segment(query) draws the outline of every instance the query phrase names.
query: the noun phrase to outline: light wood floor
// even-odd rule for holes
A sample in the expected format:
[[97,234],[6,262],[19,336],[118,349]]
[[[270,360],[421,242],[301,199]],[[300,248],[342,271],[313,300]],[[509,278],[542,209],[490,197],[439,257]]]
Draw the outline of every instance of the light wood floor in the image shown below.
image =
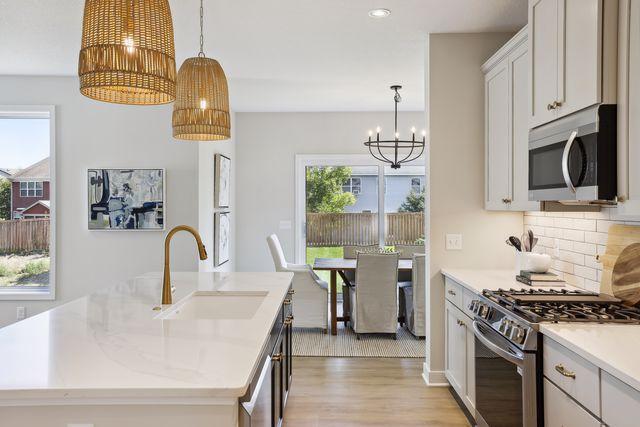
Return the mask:
[[391,426],[469,426],[468,422],[447,388],[441,387],[427,387],[421,377],[423,359],[333,358],[308,358],[296,357],[294,361],[293,383],[285,413],[284,427]]

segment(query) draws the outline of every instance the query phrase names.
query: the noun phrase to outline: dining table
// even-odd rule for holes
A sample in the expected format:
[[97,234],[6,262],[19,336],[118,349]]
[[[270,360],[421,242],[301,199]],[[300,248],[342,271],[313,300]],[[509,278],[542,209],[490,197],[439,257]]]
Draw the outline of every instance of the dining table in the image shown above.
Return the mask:
[[[340,316],[337,315],[337,276],[339,275],[345,283],[349,284],[349,281],[345,274],[346,271],[356,271],[357,259],[335,258],[316,258],[313,266],[313,270],[320,271],[330,271],[330,301],[331,335],[337,335],[337,322],[342,321],[346,322],[350,319],[346,315]],[[398,271],[412,271],[413,265],[412,259],[400,259],[398,265]]]

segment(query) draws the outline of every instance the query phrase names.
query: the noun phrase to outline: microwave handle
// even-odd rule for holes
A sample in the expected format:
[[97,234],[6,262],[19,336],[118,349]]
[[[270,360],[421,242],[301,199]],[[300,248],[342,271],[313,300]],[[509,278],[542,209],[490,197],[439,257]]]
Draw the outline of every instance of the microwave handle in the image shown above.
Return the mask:
[[574,130],[567,141],[563,152],[562,161],[562,172],[564,180],[567,186],[572,193],[576,194],[576,189],[571,179],[569,172],[569,155],[573,144],[577,136],[577,131]]

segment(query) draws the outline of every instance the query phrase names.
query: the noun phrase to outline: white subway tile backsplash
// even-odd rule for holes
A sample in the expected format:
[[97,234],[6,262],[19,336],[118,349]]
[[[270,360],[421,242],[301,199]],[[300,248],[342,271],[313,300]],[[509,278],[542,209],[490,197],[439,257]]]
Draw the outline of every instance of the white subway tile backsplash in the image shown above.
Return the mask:
[[[576,230],[568,229],[564,228],[562,234],[563,238],[569,240],[581,242],[585,241],[585,232],[581,230]],[[593,232],[592,232],[594,234],[598,234]]]
[[596,260],[596,255],[605,254],[607,239],[607,233],[610,226],[616,223],[627,223],[640,226],[640,221],[629,222],[629,220],[613,217],[610,210],[604,209],[600,212],[568,212],[564,213],[552,212],[526,212],[524,218],[524,231],[532,229],[539,239],[538,246],[535,251],[549,254],[553,259],[553,265],[550,271],[565,279],[569,284],[593,291],[598,292],[602,278],[602,264]]
[[[585,255],[577,253],[563,250],[559,250],[559,260],[571,263],[575,265],[585,265]],[[575,274],[575,268],[574,271]]]
[[579,265],[575,265],[574,268],[574,274],[580,277],[591,280],[596,280],[597,278],[597,270],[593,268],[588,267]]
[[573,242],[573,251],[587,255],[595,255],[597,252],[597,247],[594,243]]
[[604,245],[606,245],[607,239],[607,233],[591,232],[584,232],[584,241],[590,243],[594,243]]

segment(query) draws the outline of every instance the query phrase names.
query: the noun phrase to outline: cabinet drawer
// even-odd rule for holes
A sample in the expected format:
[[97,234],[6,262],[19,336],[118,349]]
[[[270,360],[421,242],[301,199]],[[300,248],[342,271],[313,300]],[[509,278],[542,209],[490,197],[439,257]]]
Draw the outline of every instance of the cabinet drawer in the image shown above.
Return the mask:
[[463,287],[454,281],[447,277],[445,277],[445,297],[454,304],[458,308],[462,307],[463,299]]
[[618,427],[633,427],[638,425],[638,421],[636,417],[640,412],[640,391],[633,389],[628,385],[604,371],[602,371],[602,381],[601,385],[602,401],[602,420],[608,425]]
[[601,423],[551,382],[545,378],[544,381],[544,427],[600,427]]
[[590,411],[600,417],[599,368],[551,339],[544,337],[543,348],[543,368],[544,376]]
[[463,312],[472,319],[474,318],[475,314],[469,309],[469,305],[470,305],[472,301],[478,298],[477,294],[465,288],[464,290],[463,288],[463,300],[462,305],[463,303],[462,310]]

